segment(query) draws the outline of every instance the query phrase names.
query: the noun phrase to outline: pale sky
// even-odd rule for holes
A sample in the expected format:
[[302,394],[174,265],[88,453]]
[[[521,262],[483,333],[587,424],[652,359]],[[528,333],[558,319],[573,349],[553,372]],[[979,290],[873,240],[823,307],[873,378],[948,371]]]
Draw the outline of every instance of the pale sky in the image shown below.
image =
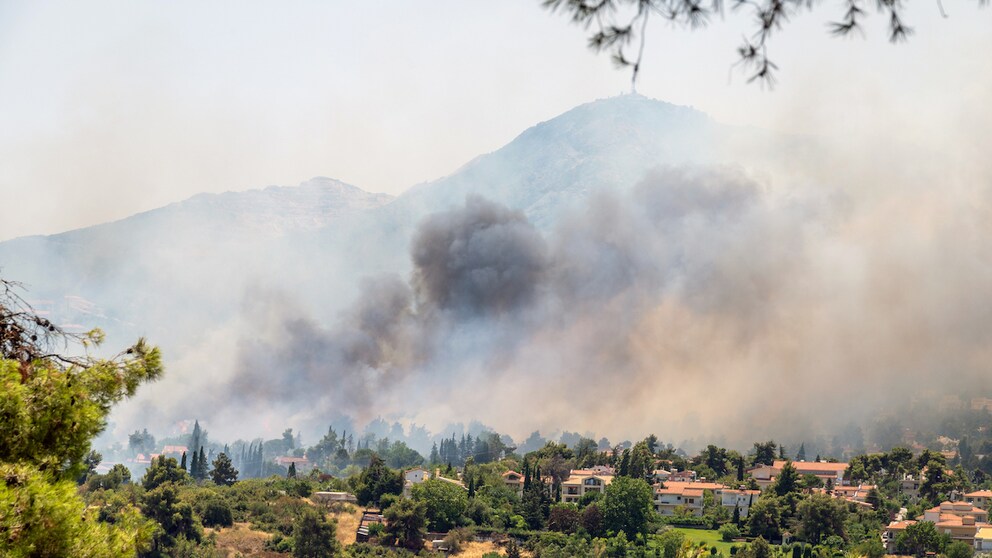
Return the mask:
[[[540,8],[539,0],[392,2],[317,1],[311,2],[96,1],[0,2],[0,240],[31,234],[48,234],[121,218],[200,193],[296,184],[314,176],[330,176],[369,190],[397,194],[415,184],[449,174],[475,156],[499,148],[528,127],[583,103],[629,90],[629,73],[585,48],[586,31]],[[949,19],[941,18],[935,1],[913,0],[906,15],[916,32],[906,44],[892,45],[886,41],[883,16],[873,15],[864,38],[831,39],[825,23],[840,16],[841,3],[822,3],[814,14],[795,18],[770,44],[772,58],[781,68],[774,90],[747,83],[744,75],[730,71],[741,36],[751,31],[748,21],[734,14],[714,21],[706,31],[688,32],[657,21],[650,27],[639,92],[650,97],[696,107],[723,122],[844,138],[870,138],[881,147],[893,137],[943,151],[962,149],[961,131],[991,121],[974,118],[992,100],[992,11],[971,0],[944,0]]]

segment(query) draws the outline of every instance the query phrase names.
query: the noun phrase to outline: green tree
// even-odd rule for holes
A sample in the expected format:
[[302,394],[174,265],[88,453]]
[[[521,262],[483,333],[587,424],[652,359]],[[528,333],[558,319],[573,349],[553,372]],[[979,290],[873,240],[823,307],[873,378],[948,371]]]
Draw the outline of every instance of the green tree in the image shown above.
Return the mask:
[[[141,509],[143,514],[158,523],[158,529],[154,537],[152,557],[162,555],[168,550],[173,548],[183,539],[189,541],[199,542],[202,538],[202,528],[196,520],[191,505],[180,500],[178,488],[172,482],[166,482],[148,491],[141,499]],[[174,464],[176,459],[169,458]]]
[[287,478],[296,478],[297,474],[296,468],[295,466],[295,462],[291,462],[287,474]]
[[771,496],[763,496],[751,506],[747,519],[747,525],[749,534],[756,537],[760,536],[766,539],[776,539],[780,538],[781,528],[781,511],[779,501],[775,498]]
[[925,473],[919,491],[921,497],[934,502],[939,502],[943,494],[946,494],[953,488],[954,484],[952,480],[948,478],[945,459],[941,454],[935,453],[925,466]]
[[355,494],[360,505],[378,505],[381,497],[385,494],[402,494],[403,480],[402,474],[387,467],[385,463],[377,454],[373,453],[370,457],[369,465],[362,471],[357,480]]
[[933,522],[921,521],[909,526],[896,537],[896,549],[898,554],[911,554],[917,556],[924,556],[927,552],[942,553],[949,543],[949,536],[938,532]]
[[298,516],[293,525],[293,558],[331,558],[341,555],[341,546],[336,537],[336,524],[328,521],[323,513],[308,507]]
[[803,539],[815,545],[820,544],[827,536],[836,535],[846,539],[845,527],[848,511],[844,502],[823,494],[814,494],[799,504],[798,511],[800,530],[800,534]]
[[658,539],[658,545],[662,550],[663,558],[679,558],[682,554],[682,550],[686,543],[686,538],[684,533],[673,529],[665,531]]
[[778,496],[784,496],[790,493],[798,491],[800,487],[800,479],[797,470],[794,466],[791,461],[786,461],[782,468],[773,485],[773,492]]
[[547,524],[547,530],[566,533],[572,533],[576,531],[580,525],[580,514],[577,506],[573,504],[556,504],[551,507]]
[[[544,6],[552,10],[564,12],[571,21],[587,28],[594,28],[587,44],[596,52],[609,51],[616,66],[632,69],[631,82],[633,88],[639,74],[645,49],[645,36],[650,17],[661,18],[675,25],[691,29],[704,27],[712,16],[722,14],[725,4],[719,0],[704,2],[696,0],[543,0]],[[785,23],[804,12],[810,12],[821,4],[800,0],[764,0],[736,5],[747,11],[752,28],[742,33],[743,38],[737,49],[739,57],[738,65],[749,75],[749,81],[758,80],[771,84],[777,67],[768,56],[770,37]],[[852,1],[843,3],[827,27],[831,35],[844,36],[854,33],[863,33],[863,22],[872,13],[860,4]],[[912,31],[903,21],[905,4],[900,2],[884,2],[876,6],[886,22],[889,41],[894,43],[907,40]]]
[[383,511],[386,522],[386,533],[391,543],[416,552],[422,548],[427,531],[427,510],[425,502],[408,499],[399,499]]
[[648,523],[653,512],[652,505],[653,492],[650,485],[644,480],[627,477],[616,477],[606,488],[603,498],[599,505],[603,515],[603,522],[606,529],[617,533],[623,531],[632,535],[646,533]]
[[776,455],[777,444],[772,440],[765,442],[756,442],[753,444],[754,450],[753,464],[758,465],[762,464],[769,465],[773,465]]
[[39,472],[36,467],[25,464],[0,463],[0,555],[12,557],[99,557],[132,555],[149,545],[155,527],[132,506],[125,504],[116,515],[113,523],[98,521],[98,512],[88,509],[78,496],[76,482],[68,480],[54,481],[50,475]]
[[99,359],[86,355],[78,357],[57,353],[76,341],[88,350],[104,341],[99,329],[84,335],[68,334],[42,316],[36,315],[20,296],[16,285],[0,278],[0,422],[3,426],[0,450],[0,556],[110,556],[134,554],[150,540],[151,530],[131,506],[123,506],[114,524],[97,522],[97,512],[86,509],[76,492],[75,481],[90,468],[85,458],[91,455],[90,440],[104,429],[112,405],[134,394],[141,383],[157,379],[162,373],[160,352],[142,339],[112,359]]
[[206,479],[209,473],[207,460],[203,446],[200,446],[198,454],[194,458],[194,462],[196,465],[196,470],[192,475],[195,480],[202,481]]
[[224,499],[215,497],[209,499],[200,506],[200,516],[204,525],[208,527],[223,527],[233,525],[233,511],[230,506]]
[[188,482],[189,477],[185,471],[180,468],[174,458],[169,458],[161,455],[151,462],[142,480],[142,486],[147,490],[152,490],[165,483],[183,484]]
[[956,541],[948,544],[945,553],[947,558],[971,558],[974,553],[974,548],[970,545],[961,541]]
[[413,486],[411,493],[413,500],[425,503],[428,524],[434,531],[447,531],[461,524],[468,504],[468,499],[465,489],[455,484],[442,480],[432,479]]
[[746,553],[746,558],[772,558],[774,554],[772,547],[762,536],[758,536],[749,546]]
[[225,453],[221,452],[213,462],[213,468],[210,473],[211,478],[215,484],[230,486],[236,482],[238,477],[238,470],[234,468],[233,464],[229,457]]
[[580,519],[580,524],[591,536],[596,537],[601,536],[604,532],[602,513],[598,503],[592,503],[583,508]]

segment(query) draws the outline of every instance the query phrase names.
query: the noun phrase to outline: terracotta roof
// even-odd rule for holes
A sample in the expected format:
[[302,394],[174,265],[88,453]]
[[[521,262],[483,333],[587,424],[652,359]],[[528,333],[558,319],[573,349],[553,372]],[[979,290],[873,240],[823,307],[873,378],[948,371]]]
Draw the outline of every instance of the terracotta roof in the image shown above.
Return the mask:
[[[810,471],[821,474],[834,473],[843,473],[848,468],[848,463],[815,462],[793,461],[792,464],[798,471]],[[773,468],[780,469],[784,467],[786,460],[776,460],[773,464]]]
[[992,498],[992,490],[981,490],[965,494],[965,497],[977,497]]
[[909,526],[918,523],[914,520],[906,520],[904,521],[893,521],[887,526],[887,530],[905,530]]
[[663,483],[664,488],[655,488],[655,494],[670,494],[696,496],[702,496],[704,490],[722,490],[726,488],[724,485],[715,483],[701,482],[692,482],[673,481]]

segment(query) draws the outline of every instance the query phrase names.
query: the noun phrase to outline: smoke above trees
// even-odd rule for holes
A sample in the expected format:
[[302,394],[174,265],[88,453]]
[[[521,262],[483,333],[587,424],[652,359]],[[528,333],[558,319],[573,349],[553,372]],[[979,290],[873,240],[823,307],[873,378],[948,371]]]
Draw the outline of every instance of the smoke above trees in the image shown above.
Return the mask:
[[[356,301],[328,326],[283,293],[258,293],[245,308],[252,327],[240,332],[235,367],[209,390],[228,397],[218,416],[261,413],[317,429],[331,413],[348,415],[360,422],[382,415],[434,425],[475,418],[511,434],[568,427],[614,435],[652,431],[667,438],[708,437],[743,444],[757,436],[789,436],[833,430],[877,416],[953,377],[960,387],[987,388],[988,305],[992,271],[971,250],[990,250],[977,220],[948,223],[926,245],[903,236],[917,232],[916,223],[889,222],[884,236],[870,232],[880,214],[898,215],[909,199],[887,208],[871,207],[871,220],[842,192],[805,189],[774,190],[736,167],[672,167],[653,171],[627,193],[598,192],[547,232],[537,229],[522,213],[479,197],[469,197],[461,207],[431,215],[420,223],[410,245],[411,273],[366,277]],[[897,249],[912,240],[913,253]]]

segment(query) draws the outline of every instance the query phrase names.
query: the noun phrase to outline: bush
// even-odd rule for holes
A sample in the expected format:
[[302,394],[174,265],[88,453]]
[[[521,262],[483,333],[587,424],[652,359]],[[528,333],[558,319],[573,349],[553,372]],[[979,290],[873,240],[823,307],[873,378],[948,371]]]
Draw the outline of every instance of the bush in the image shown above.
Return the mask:
[[735,556],[738,552],[739,550],[738,546],[734,545],[730,547],[729,552],[731,556]]
[[380,538],[384,534],[385,530],[385,525],[381,523],[371,523],[368,527],[368,533],[370,538]]
[[209,500],[202,506],[201,516],[203,525],[209,527],[227,527],[233,525],[233,513],[231,508],[226,501],[218,498]]
[[739,528],[735,525],[731,523],[728,523],[720,527],[719,532],[723,541],[726,542],[730,542],[740,537],[741,535]]
[[461,551],[464,544],[471,541],[473,537],[472,533],[467,529],[461,528],[450,530],[443,540],[444,545],[450,553],[455,554]]

